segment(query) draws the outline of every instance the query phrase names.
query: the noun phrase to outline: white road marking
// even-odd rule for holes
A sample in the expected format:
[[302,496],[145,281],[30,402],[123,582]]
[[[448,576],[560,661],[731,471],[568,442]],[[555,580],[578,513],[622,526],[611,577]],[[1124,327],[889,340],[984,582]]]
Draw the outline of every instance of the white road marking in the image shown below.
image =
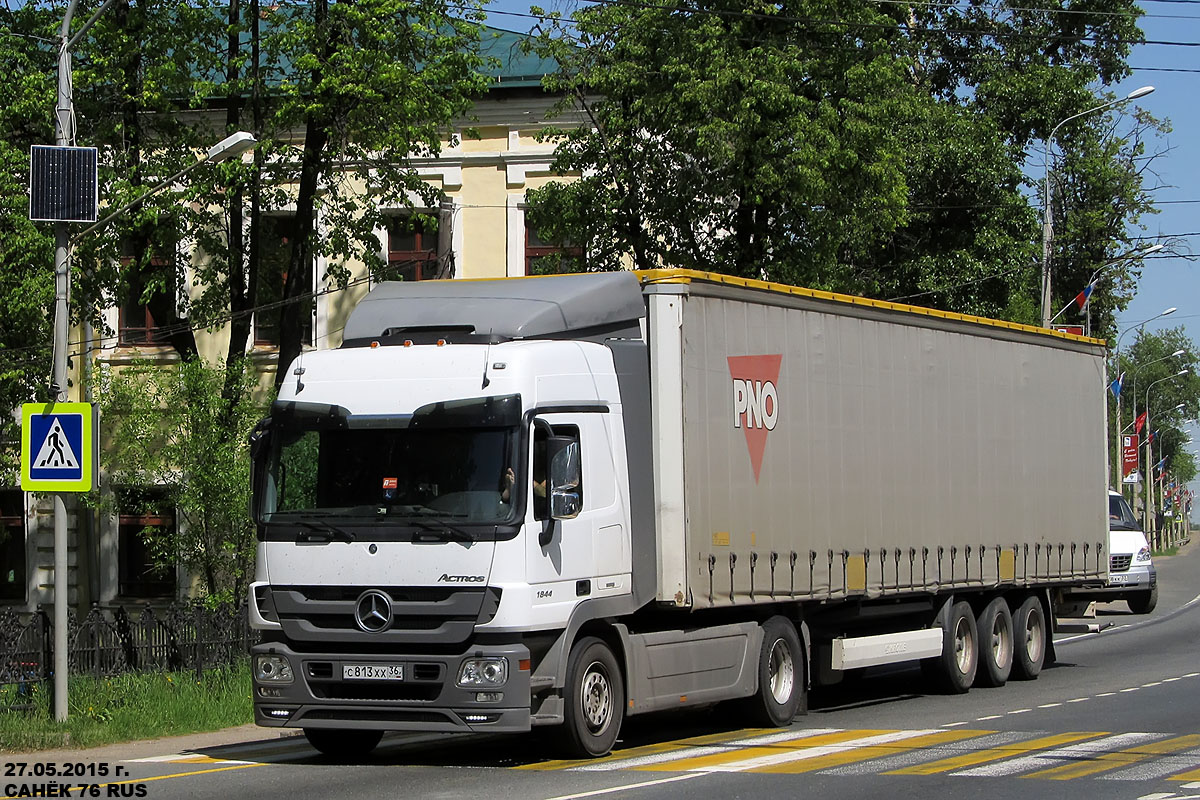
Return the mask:
[[860,748],[892,743],[915,737],[937,733],[939,729],[897,731],[865,737],[836,744],[806,748],[800,750],[776,753],[724,764],[696,767],[689,771],[698,772],[740,772],[826,756]]
[[[1151,761],[1144,762],[1119,771],[1097,776],[1101,780],[1131,781],[1139,781],[1161,779],[1170,775],[1190,770],[1200,766],[1200,748],[1189,752],[1166,755]],[[1200,788],[1198,784],[1192,788]]]
[[749,747],[762,746],[798,740],[815,736],[841,732],[844,729],[810,729],[799,731],[791,731],[754,737],[749,737],[714,745],[698,747],[688,747],[678,750],[575,767],[571,771],[610,771],[635,768],[727,752]]
[[1165,738],[1166,734],[1156,733],[1126,733],[1043,752],[951,773],[955,776],[969,776],[992,777],[1004,776],[1044,769],[1113,751],[1142,742]]
[[631,790],[661,785],[694,778],[701,776],[705,773],[685,773],[685,774],[632,784],[623,785],[609,788],[547,798],[547,800],[576,800]]

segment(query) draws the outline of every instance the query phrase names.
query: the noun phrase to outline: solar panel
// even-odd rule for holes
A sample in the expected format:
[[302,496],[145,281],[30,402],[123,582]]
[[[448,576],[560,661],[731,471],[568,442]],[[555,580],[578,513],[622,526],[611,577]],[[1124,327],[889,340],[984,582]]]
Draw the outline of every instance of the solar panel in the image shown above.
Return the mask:
[[95,222],[98,217],[97,178],[97,148],[34,145],[31,149],[30,190],[30,219],[36,221]]

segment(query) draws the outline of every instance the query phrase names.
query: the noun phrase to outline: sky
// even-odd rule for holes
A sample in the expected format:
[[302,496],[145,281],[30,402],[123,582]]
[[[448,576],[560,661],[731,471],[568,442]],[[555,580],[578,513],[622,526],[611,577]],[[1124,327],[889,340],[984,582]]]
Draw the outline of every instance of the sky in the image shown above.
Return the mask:
[[[1147,246],[1163,238],[1179,238],[1183,255],[1156,254],[1147,258],[1138,289],[1128,308],[1118,316],[1119,332],[1137,325],[1171,307],[1179,309],[1175,313],[1146,325],[1148,330],[1182,326],[1190,339],[1200,347],[1200,136],[1200,0],[1140,0],[1145,13],[1140,23],[1147,43],[1135,46],[1129,58],[1132,75],[1112,88],[1114,95],[1122,97],[1139,88],[1153,85],[1155,92],[1131,102],[1160,119],[1169,119],[1174,130],[1156,143],[1166,154],[1153,163],[1160,187],[1153,193],[1161,213],[1145,217],[1143,230],[1131,232],[1147,239]],[[488,6],[491,25],[508,30],[528,30],[537,21],[528,15],[529,3],[522,0],[495,0]],[[568,13],[577,6],[576,0],[544,0],[542,8]],[[1200,454],[1200,424],[1187,426],[1195,435],[1194,451]],[[1054,298],[1053,310],[1056,314],[1071,298]],[[1121,342],[1122,350],[1132,342],[1137,331],[1131,331]],[[1071,325],[1072,307],[1058,322]],[[1200,478],[1190,488],[1200,496]],[[1183,256],[1195,252],[1195,260]]]

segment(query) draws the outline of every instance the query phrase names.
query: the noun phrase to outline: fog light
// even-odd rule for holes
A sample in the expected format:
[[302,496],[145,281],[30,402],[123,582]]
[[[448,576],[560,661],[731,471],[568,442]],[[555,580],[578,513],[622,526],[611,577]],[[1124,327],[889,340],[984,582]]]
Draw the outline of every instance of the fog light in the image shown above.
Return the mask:
[[267,709],[264,713],[268,716],[278,718],[285,718],[290,716],[292,710],[284,709]]
[[499,692],[480,692],[475,695],[476,701],[480,703],[499,703],[503,698],[503,694]]
[[281,697],[281,690],[277,688],[265,687],[259,687],[258,691],[260,696],[266,698],[277,698]]
[[293,672],[289,662],[285,657],[274,655],[256,655],[254,663],[254,674],[257,681],[267,683],[292,683],[294,679]]
[[462,688],[487,687],[487,688],[503,686],[507,680],[507,660],[503,658],[486,658],[484,659],[469,659],[464,661],[461,667],[457,681],[457,685]]

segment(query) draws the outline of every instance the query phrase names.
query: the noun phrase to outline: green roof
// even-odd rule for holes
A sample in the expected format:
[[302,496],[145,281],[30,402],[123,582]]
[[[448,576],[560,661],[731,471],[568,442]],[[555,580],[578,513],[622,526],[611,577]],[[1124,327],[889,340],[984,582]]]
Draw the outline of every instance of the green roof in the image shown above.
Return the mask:
[[522,44],[529,38],[528,34],[520,33],[491,27],[484,25],[481,39],[481,53],[486,57],[498,59],[500,63],[499,68],[489,67],[486,72],[495,80],[495,87],[540,87],[543,76],[557,71],[558,65],[555,60],[543,58],[535,54],[522,52]]

